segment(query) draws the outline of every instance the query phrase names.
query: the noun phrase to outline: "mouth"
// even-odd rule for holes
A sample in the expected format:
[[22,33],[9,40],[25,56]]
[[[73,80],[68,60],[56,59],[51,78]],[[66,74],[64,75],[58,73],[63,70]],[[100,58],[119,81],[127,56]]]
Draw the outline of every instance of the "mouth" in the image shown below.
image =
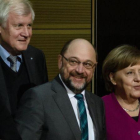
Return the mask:
[[81,73],[71,72],[70,75],[72,79],[76,82],[84,82],[86,79],[86,75],[83,73]]
[[135,91],[136,90],[140,90],[140,85],[136,86],[134,86]]
[[74,78],[77,80],[81,80],[85,78],[77,77],[74,76]]
[[82,81],[85,80],[85,77],[83,76],[72,75],[72,78],[76,81],[80,82],[80,81],[84,82]]
[[20,42],[26,42],[28,40],[17,40]]
[[29,42],[26,40],[19,40],[17,41],[21,44],[27,44]]

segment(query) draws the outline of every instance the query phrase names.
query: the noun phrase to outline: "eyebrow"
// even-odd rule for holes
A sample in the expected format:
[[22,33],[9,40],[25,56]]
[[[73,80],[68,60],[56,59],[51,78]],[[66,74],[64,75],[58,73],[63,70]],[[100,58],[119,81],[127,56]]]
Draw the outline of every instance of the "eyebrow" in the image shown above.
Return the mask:
[[74,57],[69,57],[69,59],[72,58],[76,59],[80,62],[84,63],[85,62],[90,62],[94,64],[95,65],[97,65],[98,62],[96,62],[98,61],[94,62],[91,60],[87,60],[83,61],[83,62],[78,59],[80,58]]
[[[75,57],[71,57],[69,58],[74,58],[79,60],[80,62],[79,58]],[[93,61],[88,59],[86,60],[85,61],[85,62],[88,61],[94,62]]]

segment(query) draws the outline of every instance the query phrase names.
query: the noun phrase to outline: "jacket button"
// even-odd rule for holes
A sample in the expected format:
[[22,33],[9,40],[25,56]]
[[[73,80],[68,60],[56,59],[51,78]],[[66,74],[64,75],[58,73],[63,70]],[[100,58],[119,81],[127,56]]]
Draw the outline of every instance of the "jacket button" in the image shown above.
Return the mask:
[[138,131],[138,135],[140,135],[140,131]]

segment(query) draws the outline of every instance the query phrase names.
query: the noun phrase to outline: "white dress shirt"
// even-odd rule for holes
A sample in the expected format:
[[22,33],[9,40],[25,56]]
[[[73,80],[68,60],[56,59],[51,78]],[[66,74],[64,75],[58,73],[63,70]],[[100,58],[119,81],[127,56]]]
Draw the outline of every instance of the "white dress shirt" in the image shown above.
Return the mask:
[[[65,84],[61,78],[61,77],[60,73],[59,76],[62,82],[66,89],[70,100],[75,114],[79,127],[80,127],[80,121],[78,108],[77,103],[77,99],[73,96],[75,96],[75,92],[74,94]],[[85,106],[87,114],[88,126],[88,136],[89,136],[88,140],[95,140],[95,137],[94,126],[90,115],[89,112],[85,96],[85,90],[80,94],[83,94]]]

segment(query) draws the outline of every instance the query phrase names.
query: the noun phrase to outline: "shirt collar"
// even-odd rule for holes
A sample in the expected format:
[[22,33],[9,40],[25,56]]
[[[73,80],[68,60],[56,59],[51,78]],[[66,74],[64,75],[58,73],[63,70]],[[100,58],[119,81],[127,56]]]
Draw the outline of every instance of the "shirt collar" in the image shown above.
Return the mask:
[[[10,55],[11,54],[0,45],[0,55],[1,57],[4,61],[7,60],[7,59]],[[22,60],[22,55],[16,55],[21,58],[21,62]]]
[[[68,88],[63,81],[60,74],[59,73],[59,77],[63,84],[66,89],[66,90],[68,94],[69,98],[73,98],[75,95],[75,93]],[[84,99],[85,101],[85,90],[84,90],[80,93],[83,94]]]

